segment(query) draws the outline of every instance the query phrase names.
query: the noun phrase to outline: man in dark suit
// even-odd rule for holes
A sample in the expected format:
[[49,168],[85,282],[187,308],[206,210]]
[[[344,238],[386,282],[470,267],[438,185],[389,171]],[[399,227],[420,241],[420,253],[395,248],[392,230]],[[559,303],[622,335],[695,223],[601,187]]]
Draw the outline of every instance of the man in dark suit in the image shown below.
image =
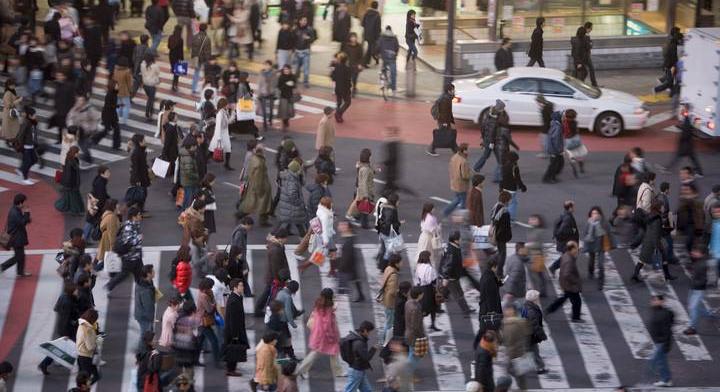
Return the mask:
[[13,205],[9,211],[6,226],[6,231],[10,237],[7,247],[13,249],[14,253],[13,257],[1,264],[0,270],[4,272],[12,266],[17,264],[17,277],[28,277],[32,275],[25,271],[25,248],[29,243],[26,225],[31,222],[29,207],[25,205],[27,198],[25,194],[19,193],[14,196]]
[[236,278],[231,280],[229,286],[231,292],[227,299],[225,314],[224,343],[226,354],[226,376],[240,377],[242,374],[236,371],[237,362],[246,362],[246,356],[245,351],[249,346],[245,325],[245,314],[243,304],[243,291],[244,284],[242,280]]

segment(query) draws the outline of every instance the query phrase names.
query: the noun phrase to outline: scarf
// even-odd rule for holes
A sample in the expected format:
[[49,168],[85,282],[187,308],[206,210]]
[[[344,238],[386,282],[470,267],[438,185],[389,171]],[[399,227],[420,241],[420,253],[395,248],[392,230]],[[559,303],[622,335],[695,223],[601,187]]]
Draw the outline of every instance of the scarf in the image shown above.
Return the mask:
[[497,355],[497,347],[495,343],[492,343],[487,341],[483,338],[482,340],[481,338],[480,344],[481,348],[482,348],[490,353],[491,357],[495,358]]

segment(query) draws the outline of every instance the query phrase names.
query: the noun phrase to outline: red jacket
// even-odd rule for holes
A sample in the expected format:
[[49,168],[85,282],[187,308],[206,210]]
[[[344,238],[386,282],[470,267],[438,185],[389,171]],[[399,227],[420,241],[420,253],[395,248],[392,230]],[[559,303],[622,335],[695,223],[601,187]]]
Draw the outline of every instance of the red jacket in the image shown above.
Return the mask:
[[192,278],[192,269],[188,261],[181,261],[177,264],[176,271],[176,276],[173,284],[180,294],[185,294],[188,290],[191,284]]

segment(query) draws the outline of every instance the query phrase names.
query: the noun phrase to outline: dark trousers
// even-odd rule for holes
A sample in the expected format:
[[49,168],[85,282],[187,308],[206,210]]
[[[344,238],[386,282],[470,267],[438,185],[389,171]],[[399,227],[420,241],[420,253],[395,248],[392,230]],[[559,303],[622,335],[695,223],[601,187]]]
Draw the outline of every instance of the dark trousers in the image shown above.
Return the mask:
[[537,62],[540,67],[545,67],[544,61],[542,57],[540,57],[536,59],[535,58],[531,58],[527,65],[527,67],[532,67]]
[[571,292],[565,291],[563,295],[557,298],[547,309],[547,313],[552,313],[558,309],[569,299],[572,305],[572,319],[576,320],[580,319],[581,301],[580,293]]
[[596,79],[594,67],[592,60],[589,55],[588,57],[588,61],[586,65],[587,73],[589,73],[590,79],[592,86],[597,87],[598,85]]
[[375,59],[376,63],[378,63],[378,57],[374,54],[377,43],[377,41],[367,41],[368,45],[367,50],[365,54],[363,62],[365,66],[368,66],[370,62],[371,56]]
[[346,93],[342,94],[336,94],[336,103],[337,101],[336,110],[336,117],[342,118],[342,116],[346,110],[350,107],[352,98],[352,94],[350,90]]
[[694,149],[686,153],[676,152],[673,157],[669,164],[667,165],[666,169],[671,170],[683,157],[687,157],[692,163],[694,168],[694,171],[699,174],[702,175],[703,172],[698,158],[694,150]]
[[255,304],[255,312],[254,310],[255,315],[260,315],[265,313],[265,307],[267,306],[269,298],[271,294],[272,287],[272,283],[268,282],[265,287],[262,293],[257,296]]
[[154,105],[156,93],[156,86],[151,86],[143,85],[143,88],[147,97],[146,106],[145,111],[146,117],[151,117],[154,112]]
[[31,167],[37,162],[36,152],[34,148],[23,148],[22,162],[19,168],[23,175],[23,179],[28,179],[28,175]]
[[77,359],[78,367],[79,371],[84,371],[88,373],[91,377],[91,383],[93,384],[97,382],[101,377],[96,366],[92,362],[92,358],[78,355]]
[[496,272],[497,276],[501,279],[505,276],[503,275],[504,269],[504,265],[506,260],[507,250],[507,244],[504,242],[497,241],[497,250],[498,254],[497,261],[497,267]]
[[9,259],[4,262],[1,266],[1,270],[4,271],[8,269],[13,265],[17,265],[17,274],[19,275],[24,274],[25,270],[24,271],[25,265],[25,256],[24,247],[20,246],[21,247],[13,247],[14,255]]
[[555,180],[557,176],[561,172],[564,165],[564,159],[563,154],[556,154],[550,156],[550,161],[547,169],[543,177],[543,181],[551,180]]
[[78,144],[82,152],[82,157],[81,155],[82,160],[88,163],[92,163],[92,157],[90,149],[91,140],[90,139],[87,135],[83,135],[83,137],[79,138]]
[[360,71],[357,66],[353,66],[351,69],[351,77],[352,89],[354,93],[357,89],[357,83]]
[[141,272],[143,264],[141,260],[122,260],[122,267],[121,271],[111,278],[111,280],[107,283],[106,287],[108,291],[111,291],[128,276],[131,274],[133,275],[136,282],[142,279]]

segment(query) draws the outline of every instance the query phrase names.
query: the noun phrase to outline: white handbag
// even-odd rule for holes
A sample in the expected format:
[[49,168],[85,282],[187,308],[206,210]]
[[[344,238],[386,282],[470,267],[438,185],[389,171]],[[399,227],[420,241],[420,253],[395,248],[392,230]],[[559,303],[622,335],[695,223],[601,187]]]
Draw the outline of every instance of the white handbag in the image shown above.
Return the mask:
[[159,158],[155,158],[154,163],[153,161],[152,171],[157,177],[164,178],[167,176],[170,163],[166,161],[158,157]]
[[106,251],[104,257],[104,267],[108,273],[117,273],[121,271],[122,267],[122,263],[121,259],[115,252],[111,251]]

